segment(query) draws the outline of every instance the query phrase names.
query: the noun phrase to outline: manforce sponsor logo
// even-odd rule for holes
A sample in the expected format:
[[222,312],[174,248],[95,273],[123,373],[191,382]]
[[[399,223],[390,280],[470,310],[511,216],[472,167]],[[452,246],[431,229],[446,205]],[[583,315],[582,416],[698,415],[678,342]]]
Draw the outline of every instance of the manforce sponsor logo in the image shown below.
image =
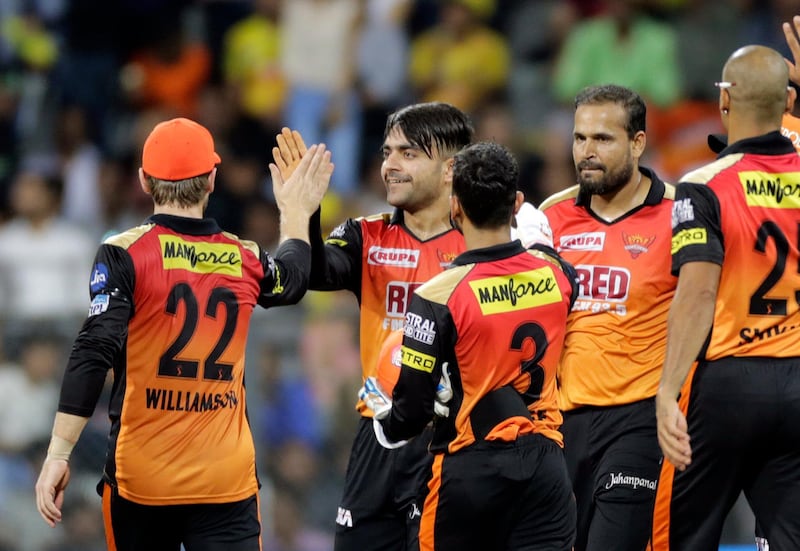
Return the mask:
[[800,208],[800,173],[770,173],[759,171],[744,171],[739,173],[740,182],[744,192],[747,205],[768,208],[780,208],[791,209]]
[[412,249],[403,249],[385,248],[377,246],[371,246],[368,252],[368,264],[375,265],[382,265],[406,268],[416,268],[418,265],[421,251]]
[[436,362],[434,357],[420,352],[404,346],[401,347],[402,360],[402,364],[416,370],[422,371],[428,373],[432,372]]
[[562,294],[555,279],[555,275],[551,267],[547,266],[541,268],[508,276],[480,279],[468,282],[480,306],[483,315],[489,315],[516,310],[538,307],[562,301]]
[[567,250],[580,251],[602,251],[604,247],[605,236],[605,232],[588,232],[579,234],[561,236],[559,240],[558,252]]
[[239,401],[235,391],[231,390],[223,393],[206,393],[154,388],[146,388],[146,408],[168,411],[202,412],[213,411],[225,408],[235,409],[238,405]]
[[224,243],[188,242],[179,237],[170,235],[159,235],[161,245],[163,268],[167,270],[174,269],[181,269],[197,273],[220,273],[240,277],[242,273],[242,259],[240,249],[235,244]]
[[671,243],[671,253],[674,254],[686,246],[692,245],[705,244],[708,242],[707,235],[707,230],[704,228],[692,228],[690,229],[684,229],[673,235]]

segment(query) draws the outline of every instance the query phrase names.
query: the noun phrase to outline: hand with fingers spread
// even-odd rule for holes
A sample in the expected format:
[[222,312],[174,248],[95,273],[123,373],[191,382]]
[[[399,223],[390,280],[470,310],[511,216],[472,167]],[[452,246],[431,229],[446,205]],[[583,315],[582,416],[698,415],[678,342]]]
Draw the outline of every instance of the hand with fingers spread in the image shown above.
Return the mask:
[[307,153],[307,148],[301,135],[298,131],[283,127],[280,134],[276,135],[277,147],[272,148],[273,159],[281,174],[284,180],[288,179],[297,168],[302,158]]

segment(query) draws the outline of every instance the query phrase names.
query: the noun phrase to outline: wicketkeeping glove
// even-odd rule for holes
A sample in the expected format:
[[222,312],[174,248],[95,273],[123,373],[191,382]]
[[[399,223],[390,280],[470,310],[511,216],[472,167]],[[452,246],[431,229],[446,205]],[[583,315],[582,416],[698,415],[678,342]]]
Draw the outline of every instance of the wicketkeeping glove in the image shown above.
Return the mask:
[[359,397],[373,413],[373,418],[380,420],[388,416],[391,409],[392,403],[391,397],[383,391],[374,376],[366,377],[364,384],[359,391]]
[[449,372],[448,363],[444,362],[442,366],[442,376],[438,384],[434,404],[434,414],[441,417],[449,417],[449,409],[448,402],[452,399],[453,395]]
[[524,202],[515,216],[516,224],[516,228],[511,227],[511,235],[512,239],[520,239],[523,245],[527,248],[534,244],[543,244],[553,248],[553,238],[552,231],[547,218],[545,214],[530,203]]
[[359,397],[373,413],[373,429],[375,433],[377,441],[385,448],[390,449],[395,449],[404,446],[408,440],[402,440],[398,442],[392,442],[386,436],[380,421],[388,416],[392,406],[392,399],[381,388],[375,377],[372,376],[367,378],[359,392]]

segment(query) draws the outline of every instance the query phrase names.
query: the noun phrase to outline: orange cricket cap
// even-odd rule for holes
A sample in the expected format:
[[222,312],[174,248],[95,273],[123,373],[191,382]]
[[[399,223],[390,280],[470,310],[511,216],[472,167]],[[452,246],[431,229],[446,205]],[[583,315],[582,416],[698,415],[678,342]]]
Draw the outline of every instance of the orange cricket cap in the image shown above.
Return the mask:
[[157,124],[146,139],[143,147],[142,168],[145,173],[157,179],[171,181],[182,180],[209,173],[221,160],[214,147],[213,137],[205,127],[191,120],[184,118],[175,118]]

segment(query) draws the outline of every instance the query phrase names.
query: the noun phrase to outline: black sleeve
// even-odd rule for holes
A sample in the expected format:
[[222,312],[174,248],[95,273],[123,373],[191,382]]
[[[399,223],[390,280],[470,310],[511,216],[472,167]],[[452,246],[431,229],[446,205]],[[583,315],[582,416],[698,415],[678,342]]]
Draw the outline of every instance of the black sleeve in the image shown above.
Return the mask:
[[360,223],[350,218],[332,231],[324,242],[321,237],[320,214],[319,210],[311,217],[310,226],[310,237],[312,249],[312,260],[310,288],[314,290],[328,291],[345,289],[351,291],[360,298],[363,238]]
[[92,415],[105,382],[108,370],[114,366],[118,356],[122,351],[127,338],[128,323],[133,314],[133,295],[135,275],[132,259],[125,249],[104,243],[97,252],[90,280],[90,292],[91,302],[88,315],[73,345],[62,382],[58,411],[85,417]]
[[433,418],[436,389],[442,373],[442,364],[446,361],[454,361],[448,355],[448,348],[451,357],[455,338],[455,329],[449,311],[445,305],[430,302],[415,293],[412,298],[405,321],[401,372],[393,392],[393,402],[390,415],[381,421],[386,437],[393,441],[398,441],[410,438],[420,433]]
[[712,190],[706,185],[683,182],[678,184],[672,214],[672,274],[677,276],[682,265],[686,263],[700,261],[711,262],[721,265],[724,257],[724,244],[721,227],[721,214],[719,200]]
[[261,251],[261,261],[265,272],[262,280],[258,304],[263,307],[268,307],[295,304],[301,300],[308,289],[311,264],[311,249],[308,243],[298,239],[289,239],[282,243],[275,254],[274,258],[264,251]]

